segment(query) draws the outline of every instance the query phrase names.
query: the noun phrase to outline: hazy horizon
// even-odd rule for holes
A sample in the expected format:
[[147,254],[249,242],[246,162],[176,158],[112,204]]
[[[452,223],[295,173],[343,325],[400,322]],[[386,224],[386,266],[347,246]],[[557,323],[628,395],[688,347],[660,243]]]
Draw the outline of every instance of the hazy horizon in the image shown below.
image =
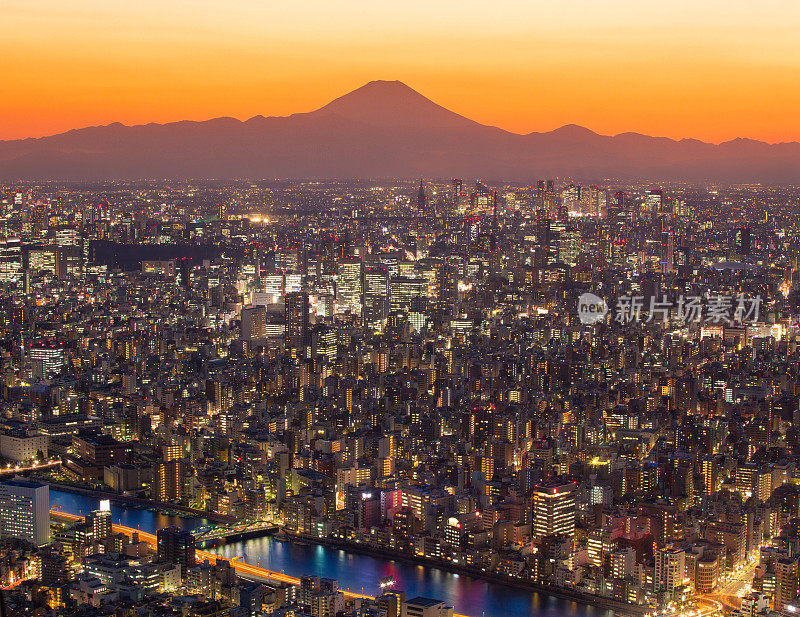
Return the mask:
[[481,123],[520,134],[549,131],[573,123],[607,136],[630,132],[676,139],[691,138],[716,143],[744,137],[773,143],[800,140],[800,127],[796,115],[798,61],[794,33],[800,21],[800,4],[775,0],[757,5],[745,1],[691,3],[683,0],[664,7],[621,0],[603,3],[574,0],[561,3],[506,1],[488,6],[474,2],[408,3],[402,7],[364,2],[267,5],[249,0],[227,3],[146,0],[134,6],[79,0],[67,6],[48,0],[34,4],[12,0],[4,7],[5,34],[0,44],[0,66],[9,95],[0,102],[0,140],[40,137],[78,128],[119,122],[128,125],[226,117],[281,116],[313,110],[373,79],[398,79],[445,107]]

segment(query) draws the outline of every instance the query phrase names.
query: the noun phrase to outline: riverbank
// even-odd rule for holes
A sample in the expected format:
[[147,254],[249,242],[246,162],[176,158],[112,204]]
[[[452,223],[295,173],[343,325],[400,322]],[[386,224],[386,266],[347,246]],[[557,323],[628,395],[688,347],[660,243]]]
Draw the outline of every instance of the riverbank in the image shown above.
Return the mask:
[[[568,597],[548,588],[533,589],[501,578],[484,577],[469,571],[446,568],[444,564],[366,550],[362,547],[325,545],[307,540],[280,542],[271,537],[262,537],[215,546],[212,552],[230,559],[242,560],[277,573],[289,573],[293,576],[319,576],[337,579],[342,589],[380,594],[379,583],[389,575],[397,581],[398,589],[403,589],[409,597],[420,596],[440,599],[455,607],[457,613],[478,617],[616,617],[606,604],[600,604],[593,598]],[[131,507],[124,499],[111,501],[113,520],[129,528],[156,534],[158,529],[174,524],[189,531],[204,524],[203,520],[191,516],[184,518],[163,515],[150,509]],[[85,514],[97,508],[99,497],[75,491],[61,491],[54,486],[51,495],[51,505],[57,505],[62,511]]]
[[54,482],[44,477],[36,479],[47,484],[53,489],[65,492],[134,504],[163,509],[167,511],[175,511],[211,521],[221,523],[234,523],[239,522],[232,517],[213,512],[195,509],[185,506],[178,505],[171,502],[164,502],[136,497],[123,495],[119,493],[104,491]]
[[640,617],[650,611],[649,607],[634,605],[609,598],[560,587],[551,586],[486,572],[428,557],[411,556],[389,549],[384,549],[341,540],[319,538],[303,534],[288,533],[284,528],[284,538],[291,543],[293,539],[335,549],[362,554],[377,558],[388,559],[412,565],[424,565],[436,568],[450,573],[468,576],[475,579],[502,585],[516,589],[551,596],[589,606],[609,610],[620,616]]

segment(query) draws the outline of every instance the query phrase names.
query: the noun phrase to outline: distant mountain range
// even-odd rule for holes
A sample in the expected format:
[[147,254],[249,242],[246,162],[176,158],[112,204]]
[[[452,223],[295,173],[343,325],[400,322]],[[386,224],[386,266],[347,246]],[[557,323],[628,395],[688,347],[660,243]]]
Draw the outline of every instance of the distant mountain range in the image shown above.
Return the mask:
[[0,141],[0,180],[20,179],[88,181],[117,179],[238,178],[321,178],[456,177],[527,181],[548,177],[569,177],[589,182],[605,178],[704,181],[734,183],[800,184],[800,142],[771,144],[747,139],[737,139],[716,145],[692,139],[675,140],[632,133],[604,136],[573,124],[549,132],[521,135],[476,122],[441,107],[399,81],[372,81],[314,111],[282,117],[257,116],[245,121],[227,117],[209,120],[126,126],[119,123],[78,129],[43,138]]

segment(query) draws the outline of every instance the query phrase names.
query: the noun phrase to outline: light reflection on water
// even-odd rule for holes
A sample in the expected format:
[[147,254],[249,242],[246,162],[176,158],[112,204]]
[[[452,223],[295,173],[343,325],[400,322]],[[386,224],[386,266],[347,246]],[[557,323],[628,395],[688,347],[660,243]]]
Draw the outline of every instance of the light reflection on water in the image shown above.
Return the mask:
[[[338,579],[341,588],[377,595],[379,582],[386,576],[392,576],[396,582],[395,588],[404,590],[408,598],[420,595],[444,600],[455,607],[455,612],[475,617],[610,617],[612,612],[549,596],[528,592],[433,568],[392,561],[311,544],[304,545],[280,541],[270,537],[261,537],[208,550],[229,558],[244,556],[247,563],[296,576],[315,575]],[[117,502],[112,502],[111,507],[114,522],[153,533],[159,528],[176,525],[190,530],[209,523],[204,519],[176,517],[148,511],[128,508]],[[66,511],[84,515],[99,507],[99,499],[87,496],[51,490],[50,497],[51,503]]]

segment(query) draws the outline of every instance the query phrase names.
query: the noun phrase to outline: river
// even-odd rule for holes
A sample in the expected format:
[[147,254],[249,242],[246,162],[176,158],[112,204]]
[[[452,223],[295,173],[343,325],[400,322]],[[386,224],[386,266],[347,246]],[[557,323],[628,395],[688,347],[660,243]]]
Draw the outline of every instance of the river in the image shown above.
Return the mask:
[[[532,593],[464,575],[450,573],[434,567],[413,565],[315,545],[301,545],[266,537],[228,544],[212,551],[231,558],[242,556],[247,563],[295,576],[316,575],[337,579],[342,588],[374,595],[379,595],[378,583],[386,576],[392,576],[396,582],[395,588],[405,590],[407,599],[419,595],[443,600],[456,608],[454,612],[475,617],[613,617],[613,612],[537,593]],[[112,502],[111,507],[114,522],[152,533],[165,526],[177,525],[190,530],[208,523],[205,519],[193,517],[175,517],[127,507],[121,502]],[[99,498],[50,489],[50,503],[62,510],[77,514],[85,515],[99,506]]]

